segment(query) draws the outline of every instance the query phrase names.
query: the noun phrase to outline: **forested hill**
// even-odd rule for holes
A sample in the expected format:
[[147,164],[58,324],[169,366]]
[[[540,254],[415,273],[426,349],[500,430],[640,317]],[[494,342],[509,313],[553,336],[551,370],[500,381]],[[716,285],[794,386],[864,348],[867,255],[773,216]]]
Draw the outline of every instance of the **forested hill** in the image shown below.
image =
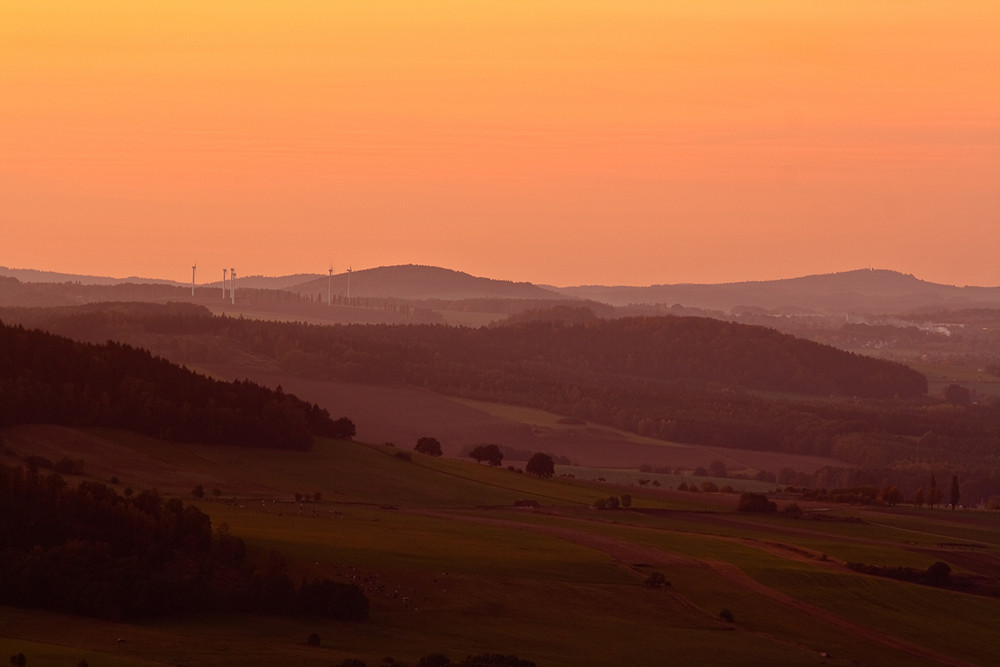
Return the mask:
[[917,397],[927,392],[926,377],[904,365],[852,354],[761,327],[737,324],[706,318],[661,317],[596,319],[575,323],[539,320],[480,329],[420,325],[406,326],[351,326],[296,331],[297,343],[293,350],[267,352],[283,360],[288,370],[365,381],[402,381],[421,384],[476,387],[492,383],[518,383],[555,378],[565,382],[611,382],[619,378],[691,383],[823,396],[855,396],[872,398]]
[[781,391],[814,395],[860,396],[873,398],[916,397],[927,392],[926,377],[903,365],[852,354],[762,327],[730,323],[708,318],[667,316],[591,320],[570,325],[544,320],[529,321],[485,331],[480,344],[506,359],[543,359],[554,365],[659,380],[696,380],[755,389]]
[[192,372],[142,350],[114,342],[98,345],[75,342],[53,334],[0,324],[0,427],[20,423],[50,423],[122,427],[166,439],[292,449],[309,449],[314,435],[348,438],[354,435],[354,426],[346,417],[333,421],[326,411],[279,390],[272,390],[250,382],[220,382]]
[[284,370],[293,374],[368,382],[401,382],[435,387],[450,393],[466,388],[515,384],[551,378],[568,383],[633,379],[813,395],[876,398],[914,398],[927,392],[927,378],[907,366],[850,353],[763,327],[726,322],[708,318],[667,316],[600,319],[587,309],[560,307],[532,312],[496,326],[478,329],[435,325],[375,325],[309,326],[211,317],[204,308],[179,304],[98,304],[76,308],[9,312],[12,317],[77,339],[104,340],[115,338],[174,357],[173,350],[200,349],[199,360],[225,360],[236,350],[277,361]]
[[561,309],[493,327],[476,329],[431,325],[356,325],[326,326],[214,317],[203,308],[155,305],[108,304],[65,309],[8,311],[6,315],[78,338],[105,340],[113,338],[150,349],[180,362],[238,366],[301,377],[367,383],[400,383],[450,395],[536,408],[669,441],[835,457],[857,464],[872,465],[923,457],[971,467],[995,460],[1000,424],[994,405],[946,405],[926,396],[926,378],[906,366],[851,354],[767,329],[703,318],[670,316],[603,320],[580,309]]

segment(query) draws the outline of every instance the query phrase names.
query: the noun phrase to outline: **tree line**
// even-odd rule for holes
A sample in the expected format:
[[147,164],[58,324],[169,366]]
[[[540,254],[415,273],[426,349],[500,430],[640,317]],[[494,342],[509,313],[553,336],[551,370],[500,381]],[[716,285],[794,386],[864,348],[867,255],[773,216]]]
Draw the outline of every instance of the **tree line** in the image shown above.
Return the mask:
[[131,620],[150,616],[197,610],[251,611],[281,614],[304,614],[348,620],[364,620],[368,614],[368,599],[357,586],[324,580],[293,582],[285,559],[273,550],[258,564],[247,559],[243,541],[229,534],[224,526],[213,532],[209,516],[175,498],[164,501],[154,489],[124,497],[100,482],[83,481],[71,488],[60,475],[41,476],[35,468],[0,466],[0,603],[117,620]]
[[84,426],[115,426],[166,439],[302,450],[310,448],[314,435],[351,439],[355,428],[348,418],[332,419],[327,411],[278,389],[273,390],[248,381],[221,382],[177,366],[142,349],[111,341],[103,345],[81,343],[40,331],[0,324],[0,427],[20,423],[51,423]]

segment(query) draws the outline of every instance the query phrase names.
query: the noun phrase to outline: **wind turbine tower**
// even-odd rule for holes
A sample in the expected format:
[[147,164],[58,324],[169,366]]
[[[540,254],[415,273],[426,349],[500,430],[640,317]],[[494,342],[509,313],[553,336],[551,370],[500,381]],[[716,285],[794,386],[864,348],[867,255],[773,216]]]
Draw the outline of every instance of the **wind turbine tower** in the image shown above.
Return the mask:
[[332,265],[329,270],[328,285],[328,306],[332,306]]
[[195,295],[195,281],[196,265],[192,265],[192,279],[191,296],[194,297]]
[[350,305],[350,281],[352,270],[353,269],[349,267],[347,271],[347,295],[348,305]]
[[232,305],[235,305],[236,279],[236,272],[235,268],[230,268],[231,289],[231,293]]
[[223,270],[222,297],[224,301],[226,297],[227,279],[227,270],[225,267]]

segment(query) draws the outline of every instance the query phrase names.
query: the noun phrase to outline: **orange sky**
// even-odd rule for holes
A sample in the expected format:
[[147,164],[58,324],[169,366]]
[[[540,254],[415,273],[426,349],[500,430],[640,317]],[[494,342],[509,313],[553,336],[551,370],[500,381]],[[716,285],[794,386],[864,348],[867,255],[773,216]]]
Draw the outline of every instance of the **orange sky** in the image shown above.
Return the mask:
[[0,0],[0,265],[115,276],[138,275],[186,280],[197,261],[200,281],[219,280],[222,267],[235,266],[241,275],[337,271],[400,263],[434,264],[487,276],[552,284],[710,282],[777,278],[873,266],[901,270],[935,282],[1000,286],[1000,4],[994,0],[697,0],[496,0],[264,1]]

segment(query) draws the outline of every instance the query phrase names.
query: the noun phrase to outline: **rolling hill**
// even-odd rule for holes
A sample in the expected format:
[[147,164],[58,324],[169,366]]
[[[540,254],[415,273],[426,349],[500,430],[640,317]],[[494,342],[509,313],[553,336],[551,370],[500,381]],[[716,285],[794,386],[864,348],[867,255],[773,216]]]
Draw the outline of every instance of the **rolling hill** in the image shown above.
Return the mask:
[[[429,299],[454,300],[489,298],[528,299],[561,299],[560,295],[550,290],[525,282],[516,282],[479,277],[453,270],[436,267],[413,265],[400,265],[361,270],[333,275],[332,280],[333,293],[343,295],[349,293],[351,297],[366,297],[423,300]],[[325,296],[331,280],[328,275],[284,289],[301,293],[317,293]]]
[[608,286],[587,286],[556,288],[563,294],[622,306],[630,304],[679,304],[685,306],[727,312],[737,309],[756,308],[782,313],[898,313],[922,309],[953,309],[1000,306],[1000,287],[958,287],[927,282],[910,275],[888,270],[857,270],[839,273],[808,276],[782,280],[708,285],[696,284],[653,285],[646,287]]
[[[1000,307],[1000,287],[952,286],[928,282],[907,274],[886,270],[860,270],[779,280],[722,284],[683,284],[640,286],[606,286],[592,285],[556,287],[478,277],[465,273],[432,266],[402,265],[366,269],[330,276],[304,273],[277,277],[251,276],[239,278],[238,288],[263,295],[271,291],[286,291],[315,302],[325,302],[331,293],[337,303],[346,304],[348,298],[418,302],[433,310],[447,309],[447,302],[466,302],[465,309],[509,315],[511,306],[497,306],[498,302],[523,303],[517,308],[530,308],[530,301],[566,302],[575,300],[619,307],[640,304],[726,313],[755,311],[782,314],[842,315],[852,313],[899,313]],[[122,300],[125,292],[155,300],[191,298],[182,283],[141,278],[116,279],[0,267],[0,275],[9,277],[0,288],[0,305],[19,306],[64,305],[105,300]],[[221,280],[198,284],[196,300],[212,300],[212,290],[221,290]],[[159,285],[161,292],[149,290]],[[277,297],[257,297],[275,301]]]
[[77,283],[85,285],[111,285],[127,283],[148,284],[161,284],[179,286],[184,284],[175,281],[131,276],[123,278],[118,278],[80,274],[72,274],[32,269],[19,269],[0,266],[0,276],[16,278],[22,282],[45,283]]

